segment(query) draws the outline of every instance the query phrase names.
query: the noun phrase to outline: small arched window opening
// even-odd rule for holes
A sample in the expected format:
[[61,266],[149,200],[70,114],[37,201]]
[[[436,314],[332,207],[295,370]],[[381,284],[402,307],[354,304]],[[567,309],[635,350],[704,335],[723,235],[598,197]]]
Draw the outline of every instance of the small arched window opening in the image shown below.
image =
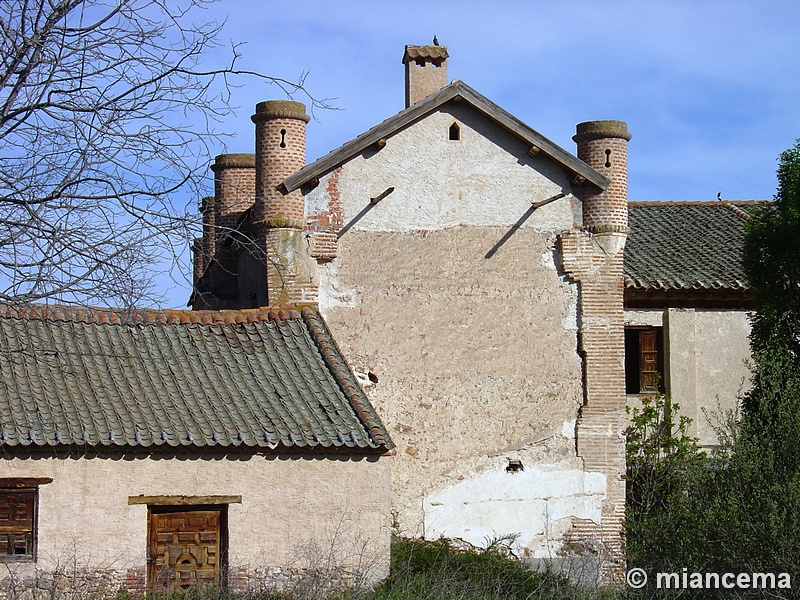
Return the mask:
[[605,157],[606,155],[605,167],[607,168],[611,167],[611,150],[609,149],[605,149]]
[[286,133],[287,133],[285,129],[281,129],[280,132],[281,138],[280,145],[281,149],[286,147]]
[[455,141],[459,141],[461,138],[461,132],[460,127],[457,122],[453,122],[450,126],[448,130],[448,134],[449,140]]

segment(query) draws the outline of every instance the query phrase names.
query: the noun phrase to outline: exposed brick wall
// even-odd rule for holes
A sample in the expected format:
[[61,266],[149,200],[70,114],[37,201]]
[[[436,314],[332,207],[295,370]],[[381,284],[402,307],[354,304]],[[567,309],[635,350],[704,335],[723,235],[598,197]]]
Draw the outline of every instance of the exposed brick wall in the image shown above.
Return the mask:
[[330,261],[337,257],[338,249],[338,234],[343,225],[343,210],[341,205],[338,185],[341,166],[331,173],[327,180],[326,191],[328,198],[328,209],[317,214],[306,216],[305,230],[309,232],[312,256],[319,261]]
[[605,473],[607,480],[607,494],[602,513],[602,522],[590,527],[583,526],[572,532],[572,537],[600,541],[604,549],[603,576],[608,583],[618,583],[624,570],[623,525],[625,506],[625,447],[624,330],[622,261],[625,237],[624,233],[591,234],[584,232],[574,232],[561,237],[561,248],[565,272],[580,285],[580,315],[579,348],[584,364],[584,403],[580,411],[576,428],[577,453],[584,461],[585,471]]
[[607,494],[600,523],[576,522],[568,537],[576,541],[600,541],[603,555],[603,578],[608,583],[622,585],[625,565],[623,529],[625,510],[625,441],[624,308],[623,254],[627,230],[627,142],[631,137],[623,121],[597,121],[579,124],[574,139],[578,145],[578,156],[612,181],[605,191],[587,189],[583,203],[583,232],[573,232],[560,236],[564,270],[579,286],[579,347],[584,367],[584,400],[576,427],[577,454],[583,459],[586,471],[602,472],[607,478]]
[[203,248],[204,237],[194,239],[191,247],[193,263],[193,287],[197,289],[198,282],[204,271],[207,264],[205,259],[207,255],[204,255]]
[[200,209],[203,221],[203,234],[198,245],[197,253],[195,255],[195,283],[201,277],[213,258],[215,253],[217,232],[216,229],[216,204],[214,196],[207,196],[202,199]]
[[256,242],[266,249],[267,298],[269,303],[317,301],[316,277],[309,263],[309,243],[302,231],[305,225],[305,202],[301,190],[296,190],[284,195],[278,188],[284,179],[305,166],[305,128],[309,118],[302,103],[290,101],[270,101],[257,104],[255,114],[251,117],[256,126],[256,168],[255,183],[256,201],[254,207],[253,222]]
[[224,235],[226,231],[233,227],[244,212],[253,205],[255,194],[255,154],[224,154],[216,157],[215,162],[211,167],[215,175],[215,224],[219,232]]
[[122,589],[126,591],[134,597],[143,597],[147,591],[146,570],[145,568],[129,568],[126,572],[123,587]]

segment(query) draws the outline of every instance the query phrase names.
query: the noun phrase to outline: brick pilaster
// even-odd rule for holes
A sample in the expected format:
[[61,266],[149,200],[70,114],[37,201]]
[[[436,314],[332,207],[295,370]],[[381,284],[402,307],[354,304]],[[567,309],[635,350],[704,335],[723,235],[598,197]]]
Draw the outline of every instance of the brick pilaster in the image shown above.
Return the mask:
[[601,523],[577,523],[571,537],[599,542],[603,553],[603,578],[606,583],[624,585],[625,556],[624,552],[625,480],[626,467],[625,440],[624,306],[623,255],[627,231],[627,143],[631,137],[623,121],[594,121],[579,124],[574,139],[578,146],[578,157],[611,180],[605,191],[589,186],[584,190],[582,230],[563,235],[560,240],[564,268],[568,276],[579,285],[579,351],[583,359],[584,381],[584,400],[576,426],[576,446],[586,471],[603,473],[607,478],[606,498],[602,508]]

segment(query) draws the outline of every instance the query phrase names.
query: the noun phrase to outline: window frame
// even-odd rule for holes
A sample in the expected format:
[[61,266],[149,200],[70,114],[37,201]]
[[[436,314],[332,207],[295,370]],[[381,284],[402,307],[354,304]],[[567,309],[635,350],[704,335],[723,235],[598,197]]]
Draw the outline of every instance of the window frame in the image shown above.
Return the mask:
[[[0,525],[0,535],[8,535],[5,548],[0,551],[0,563],[27,563],[36,562],[38,547],[39,511],[39,486],[52,482],[52,478],[0,478],[0,498],[9,498],[18,499],[24,496],[29,502],[29,516],[25,525],[14,524],[10,525]],[[21,534],[30,536],[25,545],[25,553],[15,553],[18,541],[12,538],[13,534]],[[20,521],[11,519],[10,521]]]
[[624,343],[625,357],[625,391],[627,395],[653,395],[665,393],[665,363],[664,340],[664,328],[655,326],[626,326]]

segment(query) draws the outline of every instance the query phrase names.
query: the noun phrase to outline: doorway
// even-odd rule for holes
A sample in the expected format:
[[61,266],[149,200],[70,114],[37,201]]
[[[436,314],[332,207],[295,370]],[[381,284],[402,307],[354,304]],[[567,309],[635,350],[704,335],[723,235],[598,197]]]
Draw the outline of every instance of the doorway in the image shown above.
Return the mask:
[[166,594],[191,588],[225,587],[225,559],[227,555],[227,506],[150,506],[148,510],[148,590],[155,594]]

